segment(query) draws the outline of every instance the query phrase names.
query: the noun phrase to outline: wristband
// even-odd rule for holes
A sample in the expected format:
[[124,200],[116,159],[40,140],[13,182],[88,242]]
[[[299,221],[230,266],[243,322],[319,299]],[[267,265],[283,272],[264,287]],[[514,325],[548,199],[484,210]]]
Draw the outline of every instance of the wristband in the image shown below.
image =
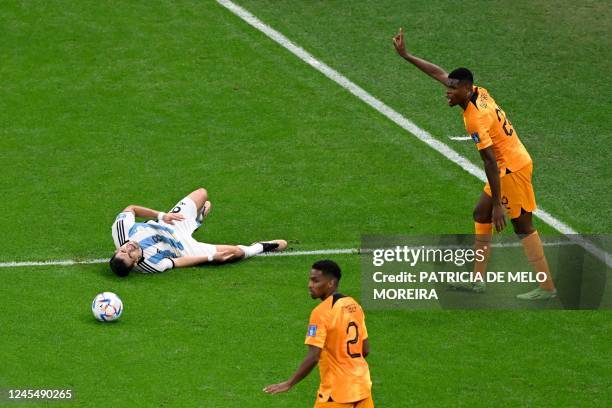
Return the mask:
[[208,256],[208,261],[211,262],[214,260],[214,254]]
[[164,212],[159,212],[157,216],[157,220],[159,221],[163,221],[163,217],[167,214]]

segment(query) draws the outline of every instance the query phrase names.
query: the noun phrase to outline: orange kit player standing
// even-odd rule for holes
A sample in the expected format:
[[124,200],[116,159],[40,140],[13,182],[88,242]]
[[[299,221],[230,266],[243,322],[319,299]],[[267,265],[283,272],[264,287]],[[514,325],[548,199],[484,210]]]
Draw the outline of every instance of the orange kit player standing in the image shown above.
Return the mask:
[[339,266],[334,262],[327,259],[314,263],[310,272],[309,291],[313,299],[319,298],[323,301],[311,312],[305,343],[308,347],[308,353],[300,366],[289,380],[281,383],[267,386],[263,391],[273,394],[285,392],[308,375],[315,366],[319,364],[321,381],[314,408],[373,408],[374,404],[371,395],[371,382],[368,364],[365,359],[369,353],[369,343],[363,310],[353,298],[337,293],[341,272]]
[[[463,110],[463,117],[466,129],[476,144],[483,162],[488,182],[474,210],[476,249],[485,249],[485,261],[475,263],[474,270],[475,274],[481,274],[485,271],[494,227],[499,233],[505,226],[504,214],[507,210],[515,232],[521,240],[526,256],[536,272],[546,272],[547,278],[537,289],[516,296],[522,300],[550,299],[557,295],[550,273],[540,238],[532,223],[532,213],[536,208],[535,195],[531,181],[532,175],[532,160],[505,113],[485,89],[474,85],[472,72],[465,68],[458,68],[448,74],[441,67],[406,52],[402,28],[393,39],[394,47],[399,55],[428,75],[446,85],[446,93],[449,106],[460,105]],[[474,285],[469,288],[479,293],[484,290],[484,283]]]

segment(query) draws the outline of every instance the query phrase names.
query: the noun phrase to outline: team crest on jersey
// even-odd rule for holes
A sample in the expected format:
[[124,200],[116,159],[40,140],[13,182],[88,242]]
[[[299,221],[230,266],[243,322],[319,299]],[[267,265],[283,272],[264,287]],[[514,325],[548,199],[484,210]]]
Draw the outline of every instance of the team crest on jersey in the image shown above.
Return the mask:
[[471,134],[471,138],[473,139],[475,143],[480,143],[480,138],[478,133],[476,132]]
[[307,336],[310,337],[315,337],[317,329],[317,325],[309,325],[308,328]]

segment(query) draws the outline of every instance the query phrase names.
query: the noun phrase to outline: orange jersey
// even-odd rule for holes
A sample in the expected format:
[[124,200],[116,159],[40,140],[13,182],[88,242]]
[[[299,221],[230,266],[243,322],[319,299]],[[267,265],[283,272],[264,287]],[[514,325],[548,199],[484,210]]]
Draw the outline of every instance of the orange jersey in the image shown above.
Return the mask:
[[513,172],[517,171],[531,163],[531,157],[522,143],[505,113],[497,104],[493,98],[489,95],[487,90],[481,87],[474,86],[472,98],[463,114],[465,126],[467,131],[477,145],[478,151],[493,146],[499,171],[502,177],[506,174],[506,170]]
[[318,392],[318,400],[328,401],[330,395],[334,402],[347,403],[363,400],[371,395],[371,383],[368,365],[362,353],[364,340],[368,338],[364,313],[361,307],[353,298],[335,293],[319,304],[311,313],[305,344],[315,346],[322,349],[319,364],[321,382]]

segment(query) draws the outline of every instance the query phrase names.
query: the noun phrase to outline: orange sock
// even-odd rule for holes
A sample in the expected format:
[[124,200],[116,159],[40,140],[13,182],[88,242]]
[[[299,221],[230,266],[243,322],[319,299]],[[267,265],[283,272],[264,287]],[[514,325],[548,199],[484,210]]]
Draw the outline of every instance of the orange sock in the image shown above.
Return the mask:
[[547,277],[546,281],[539,284],[542,289],[550,291],[556,290],[552,279],[544,252],[541,240],[536,230],[534,232],[522,239],[523,248],[529,262],[532,266],[535,272],[545,272]]
[[474,261],[474,272],[475,276],[481,276],[483,280],[487,277],[485,275],[491,250],[491,245],[493,230],[493,223],[486,223],[486,224],[475,222],[475,241],[474,248],[477,252],[477,254],[482,252],[484,256],[483,261]]

